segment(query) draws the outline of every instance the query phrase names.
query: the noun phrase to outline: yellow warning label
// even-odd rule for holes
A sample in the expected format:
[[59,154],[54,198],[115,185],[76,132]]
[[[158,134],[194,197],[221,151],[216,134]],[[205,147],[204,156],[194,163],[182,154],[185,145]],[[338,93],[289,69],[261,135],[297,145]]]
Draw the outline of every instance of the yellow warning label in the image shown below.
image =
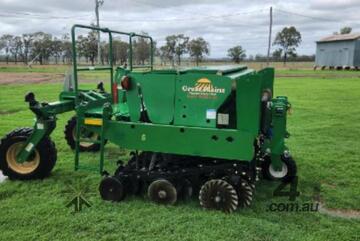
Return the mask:
[[85,118],[84,123],[86,125],[102,126],[103,122],[102,119],[92,118]]

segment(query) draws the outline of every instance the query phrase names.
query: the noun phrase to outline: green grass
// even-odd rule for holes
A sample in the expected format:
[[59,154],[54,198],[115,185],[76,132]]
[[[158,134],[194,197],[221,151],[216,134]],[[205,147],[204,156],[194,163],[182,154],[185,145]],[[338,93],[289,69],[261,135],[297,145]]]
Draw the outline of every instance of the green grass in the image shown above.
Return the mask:
[[[265,181],[258,183],[255,197],[252,206],[229,215],[218,212],[201,210],[197,201],[182,202],[170,207],[156,205],[140,197],[131,197],[120,203],[103,202],[99,197],[97,189],[101,178],[97,173],[84,171],[73,172],[73,153],[69,149],[63,137],[63,127],[72,114],[59,115],[57,127],[52,136],[56,143],[58,151],[58,162],[50,178],[40,181],[21,182],[17,181],[6,181],[0,185],[0,240],[255,240],[359,240],[360,223],[358,219],[335,218],[319,213],[268,212],[268,205],[272,202],[288,202],[286,198],[280,197],[274,198],[272,193],[278,184]],[[328,78],[277,78],[276,83],[276,95],[287,95],[293,106],[293,114],[289,117],[288,128],[291,134],[288,144],[297,162],[299,179],[300,203],[314,201],[314,188],[320,187],[321,198],[327,207],[343,209],[360,209],[360,190],[359,185],[360,161],[360,121],[360,78]],[[59,92],[63,87],[59,84],[30,84],[26,85],[5,85],[0,87],[0,137],[16,127],[33,125],[33,116],[23,101],[24,94],[30,90],[35,91],[39,100],[56,100]],[[92,204],[92,208],[86,208],[80,213],[74,213],[64,205],[73,197],[69,193],[68,184],[85,186],[90,191],[85,195]],[[106,153],[106,169],[112,172],[115,167],[115,161],[120,158],[127,159],[125,151],[113,145],[108,145]],[[82,154],[81,162],[96,166],[98,154]]]
[[336,78],[340,78],[344,77],[348,78],[352,77],[356,78],[360,78],[360,71],[340,70],[322,70],[302,69],[293,69],[290,68],[286,69],[282,69],[276,70],[276,74],[280,76],[286,76],[305,77],[309,77],[309,76],[330,79]]
[[0,68],[0,73],[27,73],[31,72],[38,73],[58,73],[62,74],[67,70],[69,69],[70,65],[46,65],[48,66],[35,65],[30,68],[25,65],[21,64],[17,64],[19,65],[1,65]]

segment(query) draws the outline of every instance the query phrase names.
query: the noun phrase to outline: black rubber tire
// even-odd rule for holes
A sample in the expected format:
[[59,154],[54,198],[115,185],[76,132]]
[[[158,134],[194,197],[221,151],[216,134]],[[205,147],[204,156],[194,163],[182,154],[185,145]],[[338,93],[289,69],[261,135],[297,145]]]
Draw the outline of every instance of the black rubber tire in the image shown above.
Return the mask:
[[[66,124],[64,132],[67,143],[73,151],[75,148],[75,141],[73,133],[74,133],[74,129],[76,128],[77,119],[76,116],[73,116]],[[88,146],[82,146],[80,142],[79,151],[84,152],[95,152],[100,150],[100,144],[94,143]]]
[[269,158],[265,158],[265,161],[263,162],[262,169],[263,177],[268,180],[272,180],[291,181],[297,174],[297,168],[295,160],[290,156],[289,157],[281,156],[281,158],[283,162],[287,167],[287,173],[284,177],[280,178],[277,178],[272,175],[269,170],[271,163],[271,159]]
[[32,128],[18,128],[11,132],[1,139],[0,148],[0,168],[5,176],[9,176],[9,179],[16,180],[42,179],[46,177],[50,174],[56,163],[57,157],[57,151],[54,142],[47,136],[43,138],[40,142],[35,148],[39,155],[39,165],[32,171],[28,173],[20,173],[13,169],[8,165],[7,154],[8,149],[14,144],[18,142],[22,142],[26,141],[28,137],[32,134],[33,130]]

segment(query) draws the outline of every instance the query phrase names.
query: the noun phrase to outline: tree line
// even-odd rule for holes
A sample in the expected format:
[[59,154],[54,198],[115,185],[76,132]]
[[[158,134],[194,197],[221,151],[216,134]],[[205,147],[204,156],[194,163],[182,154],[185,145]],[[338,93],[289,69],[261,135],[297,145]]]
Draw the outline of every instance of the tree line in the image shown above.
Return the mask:
[[[54,59],[56,64],[61,62],[65,64],[71,63],[72,51],[72,47],[69,35],[67,34],[59,38],[43,32],[37,32],[29,34],[24,34],[16,36],[5,34],[0,37],[0,49],[5,57],[7,64],[11,58],[15,63],[20,61],[26,64],[32,61],[36,61],[40,64],[48,64],[50,57]],[[162,65],[171,64],[172,66],[181,65],[181,61],[185,56],[189,57],[198,65],[204,58],[210,54],[210,43],[201,37],[191,39],[183,34],[166,36],[164,45],[157,48],[155,42],[153,47],[155,56],[158,56]],[[272,54],[271,59],[276,61],[281,59],[286,63],[289,58],[292,60],[297,59],[312,60],[314,56],[297,56],[296,49],[301,44],[302,38],[301,33],[293,26],[283,28],[276,36],[273,45],[278,47]],[[77,52],[78,58],[94,65],[96,60],[104,64],[108,62],[109,44],[105,42],[101,42],[101,53],[100,60],[97,60],[97,31],[91,31],[84,35],[79,35],[76,40]],[[133,63],[141,65],[146,64],[150,58],[150,42],[144,38],[137,38],[133,40]],[[112,56],[114,64],[126,64],[129,56],[129,43],[114,37],[113,44],[113,52]],[[237,45],[228,49],[227,55],[233,62],[238,63],[242,61],[246,58],[249,60],[265,60],[266,57],[259,55],[247,57],[245,49],[241,45]],[[351,32],[351,27],[343,27],[338,34],[347,34]],[[147,35],[144,31],[142,34]]]
[[[40,32],[33,33],[16,36],[5,34],[0,37],[0,48],[7,64],[10,60],[14,63],[21,62],[28,64],[31,62],[38,62],[40,65],[49,63],[50,58],[53,58],[56,64],[60,63],[67,64],[71,63],[72,53],[72,47],[70,37],[67,33],[60,38],[55,37],[48,33]],[[191,39],[183,34],[170,35],[165,38],[165,44],[157,49],[155,41],[153,48],[155,56],[159,57],[162,65],[170,64],[174,66],[176,64],[181,66],[181,59],[187,54],[198,65],[205,57],[210,54],[210,43],[201,37]],[[77,52],[78,58],[94,65],[97,60],[97,31],[91,31],[86,35],[79,35],[76,40]],[[132,41],[133,49],[133,60],[135,64],[144,64],[149,61],[150,53],[150,42],[144,38],[138,38]],[[129,43],[125,42],[120,39],[114,38],[113,43],[113,63],[126,64],[129,54]],[[246,57],[245,50],[240,46],[236,46],[228,50],[228,56],[238,63]],[[108,63],[109,43],[101,42],[101,53],[99,62],[103,63]],[[142,35],[148,35],[143,32]]]
[[65,63],[69,61],[71,57],[71,44],[68,35],[64,35],[61,39],[54,37],[50,34],[42,32],[34,32],[36,33],[24,34],[18,36],[14,36],[9,34],[5,34],[0,37],[0,50],[2,50],[5,56],[6,63],[8,63],[11,57],[14,62],[16,63],[20,61],[28,64],[31,60],[36,58],[39,63],[42,64],[47,63],[50,57],[54,57],[56,64],[61,60]]
[[[5,58],[6,63],[13,62],[23,62],[27,64],[33,61],[42,65],[49,63],[50,57],[54,59],[56,64],[60,63],[67,64],[71,62],[72,54],[72,45],[68,34],[62,36],[61,38],[55,37],[50,34],[42,32],[34,32],[36,33],[25,34],[14,36],[9,34],[5,34],[0,37],[0,50]],[[198,64],[203,59],[204,55],[208,55],[210,50],[209,43],[202,38],[197,38],[191,40],[183,35],[173,35],[166,37],[166,44],[160,48],[156,48],[156,42],[154,48],[154,53],[161,58],[161,62],[171,61],[174,65],[175,57],[180,64],[182,54],[189,53]],[[97,60],[97,31],[91,31],[86,35],[79,35],[76,40],[77,52],[78,58],[94,65]],[[145,64],[146,61],[149,61],[150,53],[150,42],[144,38],[135,38],[132,43],[133,47],[133,60],[135,64]],[[120,39],[114,38],[112,54],[114,63],[126,64],[129,53],[129,43],[125,42]],[[101,42],[101,54],[99,62],[103,64],[108,62],[109,47],[109,43]],[[147,35],[145,32],[141,34]]]

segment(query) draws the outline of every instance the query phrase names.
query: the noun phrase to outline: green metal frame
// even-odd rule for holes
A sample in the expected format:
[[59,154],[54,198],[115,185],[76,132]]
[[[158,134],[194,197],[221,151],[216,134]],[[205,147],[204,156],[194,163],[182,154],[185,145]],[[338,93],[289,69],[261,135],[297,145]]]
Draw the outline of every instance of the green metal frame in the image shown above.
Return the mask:
[[[70,91],[65,91],[60,94],[60,101],[44,105],[37,102],[30,105],[30,109],[36,114],[36,122],[34,126],[34,131],[17,157],[18,162],[25,162],[34,148],[46,135],[50,135],[56,125],[56,115],[70,111],[75,110],[77,115],[75,157],[75,170],[79,169],[79,160],[80,128],[84,127],[99,134],[101,139],[96,141],[100,145],[100,173],[104,166],[104,145],[107,140],[125,148],[188,155],[218,158],[231,160],[252,161],[255,155],[254,141],[260,136],[261,109],[260,102],[262,91],[267,90],[273,93],[274,70],[269,68],[256,72],[244,66],[209,68],[202,67],[179,71],[169,70],[153,70],[153,39],[148,36],[83,25],[74,25],[71,29],[74,89]],[[286,150],[285,140],[289,135],[286,129],[286,112],[291,107],[286,97],[277,97],[270,100],[271,106],[266,111],[268,125],[272,133],[266,136],[265,144],[261,147],[263,152],[269,154],[273,165],[276,170],[281,169],[281,156]],[[88,29],[107,33],[109,38],[109,66],[79,67],[77,60],[76,29]],[[134,85],[131,90],[118,90],[118,96],[124,97],[125,102],[113,103],[114,89],[111,87],[111,94],[87,90],[79,90],[78,71],[109,70],[111,86],[119,83],[123,76],[128,76]],[[236,105],[234,126],[227,128],[217,128],[216,119],[205,118],[205,112],[208,108],[219,109],[230,98],[233,91],[237,93],[233,97]],[[150,39],[150,71],[138,72],[133,70],[138,67],[133,65],[133,48],[132,43],[134,37],[141,37]],[[113,34],[125,35],[129,37],[129,63],[127,68],[117,68],[115,74],[113,63]],[[188,98],[188,94],[182,90],[183,86],[193,87],[201,78],[211,80],[211,86],[222,89],[224,93],[213,99],[195,99]],[[153,123],[147,123],[139,121],[140,89],[144,94],[143,98]],[[85,119],[93,116],[101,120],[102,125],[85,125]],[[122,119],[122,115],[126,115],[127,120]]]
[[[136,67],[145,67],[143,66],[133,66],[133,53],[132,38],[137,37],[146,38],[150,40],[150,70],[153,70],[154,53],[153,46],[153,40],[150,36],[133,33],[122,32],[120,31],[111,30],[107,28],[100,28],[96,27],[76,24],[72,27],[71,31],[72,47],[72,54],[73,72],[74,84],[75,84],[74,88],[76,95],[75,103],[78,104],[78,71],[110,70],[110,80],[112,85],[114,81],[113,51],[113,34],[124,35],[129,36],[129,63],[128,68],[130,72]],[[110,66],[102,66],[82,67],[78,68],[77,58],[76,37],[76,29],[86,29],[98,31],[108,34],[109,40],[109,50],[108,57]]]
[[[146,38],[150,40],[150,70],[153,70],[153,63],[154,59],[153,54],[153,41],[152,37],[144,35],[111,30],[107,28],[98,28],[93,26],[79,25],[74,25],[71,30],[72,46],[73,74],[74,81],[75,101],[75,105],[79,106],[80,102],[79,100],[78,75],[78,71],[109,70],[110,74],[110,83],[112,88],[114,81],[114,77],[113,54],[113,34],[124,35],[129,36],[129,58],[128,71],[132,71],[136,66],[133,65],[133,52],[132,39],[135,37],[139,37]],[[86,29],[98,31],[108,34],[109,48],[108,58],[109,60],[109,66],[104,66],[78,67],[77,59],[76,36],[76,29]],[[76,132],[75,153],[75,170],[79,170],[79,157],[80,129],[84,120],[84,116],[85,112],[91,108],[90,106],[84,106],[77,109],[77,119]],[[104,145],[105,141],[103,132],[104,128],[102,125],[100,135],[101,139],[99,143],[100,145],[100,172],[102,171],[104,163]],[[105,107],[102,114],[103,119],[109,118],[106,113],[107,113]],[[101,104],[105,104],[106,102],[104,99],[100,101]],[[113,90],[115,89],[111,88],[111,96],[114,96]],[[80,92],[82,95],[86,95],[86,93]],[[95,102],[98,106],[99,102]],[[88,98],[90,96],[84,96]]]

